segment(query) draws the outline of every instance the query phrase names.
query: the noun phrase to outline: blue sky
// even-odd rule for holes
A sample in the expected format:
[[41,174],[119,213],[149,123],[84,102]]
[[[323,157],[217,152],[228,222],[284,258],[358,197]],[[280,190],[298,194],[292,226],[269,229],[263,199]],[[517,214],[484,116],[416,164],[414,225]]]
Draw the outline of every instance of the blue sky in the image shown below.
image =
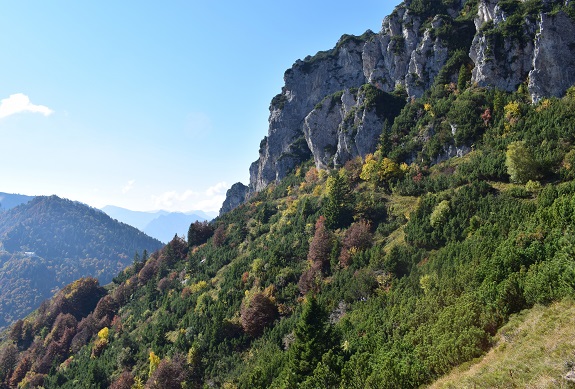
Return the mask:
[[382,19],[393,10],[393,1],[256,1],[239,2],[191,1],[118,1],[76,2],[60,0],[4,1],[0,16],[0,191],[33,195],[56,195],[100,207],[110,204],[136,210],[166,209],[171,211],[218,210],[228,188],[237,181],[248,183],[250,163],[257,159],[260,140],[266,135],[270,100],[282,89],[284,72],[298,59],[333,47],[343,33],[359,35],[368,29],[379,32]]

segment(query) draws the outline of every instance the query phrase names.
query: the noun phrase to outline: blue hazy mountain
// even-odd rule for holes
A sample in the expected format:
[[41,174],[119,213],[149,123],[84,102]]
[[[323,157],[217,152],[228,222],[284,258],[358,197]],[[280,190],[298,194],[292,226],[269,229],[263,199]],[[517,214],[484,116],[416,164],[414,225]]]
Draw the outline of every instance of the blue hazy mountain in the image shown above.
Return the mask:
[[0,192],[0,212],[8,210],[17,206],[28,202],[34,198],[34,196],[30,196],[18,194],[12,194],[8,193]]
[[183,213],[179,212],[170,212],[162,210],[146,212],[144,211],[135,211],[115,206],[108,205],[102,208],[102,211],[117,220],[137,228],[149,235],[163,242],[169,242],[175,235],[186,236],[191,223],[198,221],[210,220],[218,214],[201,211],[191,211]]

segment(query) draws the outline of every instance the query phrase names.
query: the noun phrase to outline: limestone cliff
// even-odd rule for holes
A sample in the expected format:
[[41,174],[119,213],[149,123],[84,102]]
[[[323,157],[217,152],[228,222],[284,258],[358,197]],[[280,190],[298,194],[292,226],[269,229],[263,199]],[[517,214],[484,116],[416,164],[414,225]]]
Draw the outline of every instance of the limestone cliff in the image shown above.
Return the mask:
[[333,50],[318,53],[313,57],[307,57],[304,61],[298,60],[284,75],[285,84],[281,93],[273,99],[270,106],[269,127],[268,136],[260,143],[259,160],[253,163],[250,169],[250,190],[258,191],[264,188],[271,182],[282,179],[292,169],[303,160],[308,159],[311,155],[303,131],[304,119],[323,98],[342,89],[362,86],[366,80],[361,70],[362,58],[362,50],[366,40],[374,34],[367,33],[361,37],[354,37],[344,36]]
[[[260,144],[259,159],[250,166],[249,192],[259,192],[270,183],[281,180],[297,165],[312,157],[317,167],[325,169],[339,166],[354,157],[374,152],[386,118],[390,125],[398,112],[398,98],[402,97],[403,103],[421,96],[435,84],[446,84],[456,81],[461,64],[473,68],[471,82],[480,86],[512,91],[524,84],[535,103],[545,96],[561,96],[575,81],[575,6],[571,1],[551,0],[532,1],[492,0],[406,0],[384,19],[379,34],[368,31],[360,37],[344,35],[332,49],[298,61],[285,72],[283,90],[271,101],[268,134]],[[445,156],[455,153],[446,145]],[[467,148],[459,147],[458,154]]]
[[222,215],[230,211],[240,205],[245,201],[247,196],[249,192],[249,188],[241,183],[235,183],[226,193],[226,198],[221,207],[219,214]]
[[[377,139],[382,129],[384,115],[374,115],[373,109],[365,109],[362,98],[355,100],[348,91],[369,84],[384,92],[405,89],[409,97],[419,97],[432,85],[435,78],[448,60],[448,47],[440,35],[433,32],[443,26],[448,16],[437,16],[424,26],[421,17],[412,15],[409,9],[409,1],[395,10],[393,14],[384,19],[381,32],[376,34],[369,31],[359,37],[344,35],[337,44],[335,48],[298,61],[284,75],[285,84],[281,93],[273,99],[270,107],[269,132],[260,145],[260,158],[250,167],[250,191],[259,191],[273,181],[280,180],[299,163],[313,155],[319,167],[333,166],[343,163],[351,157],[362,156],[374,151]],[[348,90],[344,94],[346,101],[336,102],[331,111],[313,109],[327,96]],[[345,119],[352,110],[354,132],[352,136],[345,129]],[[456,1],[454,7],[447,10],[451,14],[457,15],[463,6]],[[325,153],[334,158],[328,164]],[[321,123],[322,117],[329,119],[325,125]],[[323,133],[323,129],[327,129],[331,135]]]
[[358,156],[363,157],[374,150],[386,119],[389,124],[399,112],[405,103],[405,97],[385,93],[370,84],[366,84],[360,88],[346,89],[326,97],[318,104],[314,108],[304,119],[304,135],[317,167],[323,169],[340,166],[349,160]]
[[475,20],[477,30],[469,54],[474,64],[472,81],[482,86],[491,87],[507,91],[515,91],[521,83],[527,83],[528,89],[533,101],[536,102],[547,96],[562,96],[567,88],[575,83],[575,21],[563,12],[552,7],[556,1],[544,1],[540,13],[509,14],[511,10],[506,10],[496,0],[480,0],[478,10],[478,14]]

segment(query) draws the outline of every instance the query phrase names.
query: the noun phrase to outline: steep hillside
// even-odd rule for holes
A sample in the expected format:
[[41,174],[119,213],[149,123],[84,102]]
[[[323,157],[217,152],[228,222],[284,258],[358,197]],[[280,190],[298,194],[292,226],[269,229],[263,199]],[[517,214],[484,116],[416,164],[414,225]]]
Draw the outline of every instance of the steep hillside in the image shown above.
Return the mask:
[[[429,166],[425,156],[431,141],[415,143],[381,141],[375,154],[348,162],[344,168],[330,172],[316,169],[311,159],[276,185],[270,185],[247,202],[219,218],[212,226],[196,222],[190,230],[189,243],[176,237],[160,251],[120,273],[95,310],[71,319],[65,312],[43,307],[57,317],[54,322],[38,320],[39,312],[11,329],[0,354],[12,356],[2,375],[8,387],[41,385],[45,388],[73,388],[80,382],[100,388],[145,384],[149,387],[205,386],[239,388],[412,388],[431,383],[457,366],[486,354],[494,346],[497,332],[516,312],[575,296],[575,180],[575,116],[575,91],[571,88],[565,97],[532,104],[523,92],[503,93],[470,86],[461,91],[448,85],[440,97],[424,97],[409,103],[394,121],[389,138],[399,137],[406,125],[405,140],[431,125],[441,126],[452,115],[460,115],[460,127],[473,132],[476,142],[471,153]],[[421,156],[410,165],[396,162],[409,146]],[[513,369],[514,382],[532,382],[529,370]],[[560,386],[567,386],[567,366],[553,370]],[[570,321],[548,323],[558,333],[569,330]],[[575,354],[575,346],[564,343],[559,358]],[[544,368],[548,360],[534,350],[531,355]],[[469,101],[481,101],[481,109],[467,111]],[[487,109],[492,113],[487,123],[481,118]],[[500,369],[493,376],[505,375]]]
[[[253,166],[250,187],[235,185],[220,217],[212,223],[193,223],[186,238],[174,237],[164,248],[136,261],[117,276],[105,291],[86,279],[72,285],[31,316],[11,327],[0,349],[0,380],[8,387],[74,388],[78,387],[117,388],[416,388],[428,385],[465,364],[487,355],[507,331],[537,336],[527,325],[515,324],[520,311],[559,334],[571,331],[572,323],[565,315],[536,316],[560,300],[568,308],[575,295],[575,90],[568,76],[552,76],[559,60],[568,68],[575,51],[545,24],[551,17],[567,29],[575,16],[573,2],[518,0],[486,1],[405,1],[384,22],[383,32],[356,37],[344,36],[333,50],[299,61],[287,72],[285,90],[272,101],[269,137],[262,142],[260,160]],[[571,359],[558,369],[551,344],[537,350],[517,341],[538,372],[554,376],[552,385],[567,387]],[[87,288],[105,296],[79,311],[73,297]],[[512,384],[538,382],[531,371],[519,367],[512,370]],[[575,354],[572,341],[557,347],[559,360]],[[541,96],[534,92],[542,77],[549,81]],[[490,377],[510,374],[505,362]],[[472,45],[488,60],[475,63]],[[486,71],[495,62],[502,73]]]
[[0,259],[1,270],[0,275],[0,328],[23,316],[38,306],[42,300],[49,297],[59,288],[83,276],[94,276],[104,283],[110,282],[117,273],[131,263],[134,253],[146,250],[153,251],[162,246],[160,242],[129,226],[115,221],[103,213],[83,204],[55,197],[40,197],[0,214],[0,244],[3,249]]
[[575,340],[572,335],[575,330],[575,303],[571,299],[555,303],[548,307],[538,306],[512,316],[508,324],[501,328],[495,338],[495,345],[484,357],[463,366],[431,385],[429,389],[450,388],[470,389],[493,388],[551,388],[558,387],[571,388],[575,382],[574,359]]

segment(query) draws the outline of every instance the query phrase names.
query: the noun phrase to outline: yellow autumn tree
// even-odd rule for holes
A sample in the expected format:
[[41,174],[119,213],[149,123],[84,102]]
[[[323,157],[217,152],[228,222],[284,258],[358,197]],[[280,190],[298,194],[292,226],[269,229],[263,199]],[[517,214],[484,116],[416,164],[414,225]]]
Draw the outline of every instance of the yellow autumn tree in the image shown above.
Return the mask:
[[98,333],[98,338],[103,341],[108,341],[109,333],[109,328],[107,327],[103,327]]
[[149,358],[149,376],[151,376],[157,368],[160,362],[160,358],[152,351],[150,351]]
[[401,176],[403,172],[399,165],[394,161],[386,157],[378,158],[377,154],[368,154],[365,159],[360,177],[363,180],[371,183],[374,185],[380,185]]
[[365,181],[372,182],[377,179],[377,175],[378,165],[377,160],[373,154],[367,154],[360,174],[360,178]]
[[504,115],[505,121],[504,125],[505,131],[509,131],[516,125],[519,120],[521,116],[521,108],[519,102],[513,101],[504,106]]
[[378,168],[378,177],[381,182],[386,182],[393,179],[398,178],[402,173],[399,165],[394,161],[390,159],[385,157],[380,161]]

